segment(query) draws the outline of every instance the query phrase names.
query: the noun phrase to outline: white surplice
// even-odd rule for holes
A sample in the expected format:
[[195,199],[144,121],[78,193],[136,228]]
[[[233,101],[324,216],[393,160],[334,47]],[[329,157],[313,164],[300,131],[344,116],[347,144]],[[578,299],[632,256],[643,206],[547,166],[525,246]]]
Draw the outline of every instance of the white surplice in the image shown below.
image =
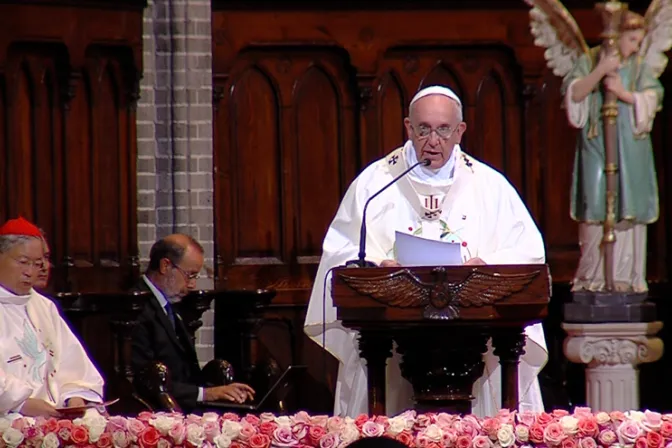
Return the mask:
[[[456,144],[449,162],[437,171],[419,167],[370,202],[367,212],[366,259],[378,264],[385,259],[394,259],[395,230],[432,239],[460,243],[463,259],[479,257],[489,264],[536,264],[545,262],[545,252],[541,235],[515,189],[500,173],[465,153]],[[330,269],[357,258],[362,211],[365,201],[417,160],[411,141],[367,167],[350,185],[324,240],[323,252],[310,299],[304,329],[307,335],[340,361],[333,414],[352,417],[368,412],[367,381],[365,363],[360,357],[357,344],[357,332],[342,327],[331,298],[329,281],[324,292],[325,279]],[[537,375],[548,359],[546,344],[541,323],[526,328],[526,346],[519,367],[520,403],[532,410],[543,411],[543,405]],[[479,416],[494,415],[501,407],[499,363],[489,342],[484,375],[474,385],[473,412]],[[387,366],[386,415],[394,415],[413,406],[412,387],[400,374],[399,356],[395,351]]]
[[27,398],[35,398],[44,400],[57,407],[63,406],[66,400],[73,397],[80,397],[88,401],[102,403],[104,380],[90,360],[82,346],[60,315],[54,303],[33,290],[27,295],[22,296],[16,295],[0,287],[0,415],[10,412],[17,412]]

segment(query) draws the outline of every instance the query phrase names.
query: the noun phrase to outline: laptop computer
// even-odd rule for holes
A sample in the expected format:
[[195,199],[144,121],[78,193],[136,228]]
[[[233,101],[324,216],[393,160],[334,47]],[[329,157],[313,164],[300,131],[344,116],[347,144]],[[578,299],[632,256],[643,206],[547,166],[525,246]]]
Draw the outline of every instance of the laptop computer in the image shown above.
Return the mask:
[[282,374],[264,396],[260,399],[250,403],[236,403],[228,401],[211,401],[203,402],[201,405],[205,407],[242,410],[255,411],[262,409],[272,401],[276,403],[283,401],[289,393],[291,389],[298,381],[300,376],[307,371],[307,366],[303,365],[290,365]]

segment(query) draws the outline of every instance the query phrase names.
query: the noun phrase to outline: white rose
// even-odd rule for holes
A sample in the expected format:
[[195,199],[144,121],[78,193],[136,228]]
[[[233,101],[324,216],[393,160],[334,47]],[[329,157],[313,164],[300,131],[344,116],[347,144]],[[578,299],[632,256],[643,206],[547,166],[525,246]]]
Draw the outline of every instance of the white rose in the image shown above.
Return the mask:
[[160,415],[155,418],[151,419],[149,422],[152,426],[156,428],[159,433],[164,436],[168,435],[170,430],[176,423],[175,419],[164,415]]
[[222,435],[228,437],[231,441],[239,437],[242,426],[239,422],[232,421],[227,419],[222,425],[222,431],[221,429]]
[[596,416],[596,420],[599,426],[600,425],[605,425],[611,421],[610,417],[608,413],[604,412],[599,412]]
[[195,447],[200,447],[205,439],[204,428],[197,424],[192,423],[187,426],[187,441]]
[[515,434],[517,439],[522,442],[527,442],[529,438],[529,428],[523,425],[517,425],[515,428]]
[[275,422],[277,423],[279,427],[290,427],[293,425],[289,416],[280,416],[275,418]]
[[232,441],[230,437],[229,437],[225,435],[221,434],[216,437],[215,437],[214,441],[216,445],[217,448],[229,448],[229,445],[230,447]]
[[572,435],[577,433],[578,429],[578,419],[572,416],[568,415],[562,417],[559,422],[565,434]]
[[497,438],[502,448],[506,448],[512,445],[515,441],[515,437],[512,425],[508,424],[502,424],[497,432]]
[[171,442],[165,439],[162,438],[158,440],[157,444],[157,448],[170,448],[173,446]]
[[389,420],[389,426],[387,431],[390,435],[395,436],[397,435],[406,429],[406,423],[404,419],[398,417],[394,417]]
[[341,445],[346,445],[351,443],[360,438],[360,433],[358,429],[354,423],[350,423],[345,425],[340,434]]
[[112,435],[112,441],[115,448],[127,448],[129,444],[129,441],[127,436],[125,432],[123,431],[115,431]]
[[0,418],[0,434],[4,433],[7,429],[11,427],[11,420],[4,418]]
[[630,411],[625,413],[626,417],[639,423],[643,422],[646,418],[646,416],[644,412],[638,411]]
[[204,412],[202,416],[202,422],[207,422],[209,421],[216,422],[220,419],[219,418],[218,414],[214,412]]
[[59,440],[56,434],[54,433],[49,433],[44,436],[42,443],[41,448],[58,448],[60,444]]
[[426,429],[424,434],[426,438],[434,442],[438,442],[442,439],[443,435],[443,431],[439,428],[439,426],[435,424],[430,424]]
[[10,447],[15,447],[21,444],[24,440],[24,436],[22,432],[11,427],[5,430],[2,436],[3,441]]
[[105,430],[105,426],[100,426],[96,425],[98,426],[90,426],[89,429],[89,439],[91,443],[96,443]]

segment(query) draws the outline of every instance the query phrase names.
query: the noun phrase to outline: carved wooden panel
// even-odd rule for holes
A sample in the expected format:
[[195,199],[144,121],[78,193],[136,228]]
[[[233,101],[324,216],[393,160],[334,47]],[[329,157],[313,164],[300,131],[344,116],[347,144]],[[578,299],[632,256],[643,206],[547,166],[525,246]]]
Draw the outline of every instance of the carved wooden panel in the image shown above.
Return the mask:
[[[2,162],[0,178],[0,219],[4,220],[21,215],[33,221],[44,230],[50,243],[54,268],[50,290],[106,291],[124,288],[123,281],[135,267],[137,257],[135,164],[136,149],[134,104],[137,97],[142,16],[138,3],[116,3],[109,9],[88,6],[78,9],[77,4],[60,8],[57,1],[48,7],[20,2],[12,4],[0,4],[0,16],[12,17],[17,26],[0,29],[0,155]],[[50,16],[48,23],[36,18]]]

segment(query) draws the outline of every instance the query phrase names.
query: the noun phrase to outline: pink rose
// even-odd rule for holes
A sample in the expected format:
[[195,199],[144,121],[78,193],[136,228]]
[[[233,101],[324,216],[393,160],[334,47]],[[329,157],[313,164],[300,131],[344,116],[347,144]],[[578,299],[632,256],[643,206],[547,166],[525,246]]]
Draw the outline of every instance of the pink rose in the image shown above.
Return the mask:
[[[396,436],[396,440],[402,443],[408,447],[412,447],[413,445],[413,436],[410,431],[403,431]],[[325,447],[320,447],[323,448]]]
[[472,441],[471,437],[464,435],[458,437],[455,444],[456,448],[469,448],[472,442]]
[[647,446],[647,442],[645,437],[640,437],[635,441],[634,446],[636,448],[646,448]]
[[367,421],[362,426],[361,430],[363,437],[379,437],[383,435],[384,431],[384,426],[380,424],[376,423],[372,421]]
[[292,417],[293,422],[298,423],[310,424],[311,419],[310,415],[306,412],[305,411],[301,411],[297,413]]
[[310,418],[310,425],[314,426],[318,426],[324,428],[326,428],[329,417],[326,415],[322,415],[318,416],[314,416]]
[[379,415],[374,418],[373,421],[378,424],[383,425],[384,428],[387,428],[389,425],[389,419],[388,417],[383,415]]
[[220,419],[223,421],[227,421],[228,420],[238,422],[240,421],[240,416],[234,413],[228,412],[221,415]]
[[501,424],[499,420],[495,418],[486,418],[482,423],[482,429],[485,434],[493,440],[497,440],[497,432],[501,426]]
[[506,409],[501,409],[498,413],[496,417],[503,424],[512,424],[515,413],[512,413],[510,410]]
[[272,445],[279,447],[290,447],[298,445],[298,440],[294,439],[293,434],[291,429],[286,427],[279,427],[273,432],[273,436]]
[[545,427],[553,421],[555,419],[550,414],[543,412],[539,414],[538,414],[536,418],[536,423],[537,423],[543,427]]
[[169,429],[168,435],[175,445],[180,445],[184,442],[186,435],[186,426],[181,422],[177,422]]
[[660,434],[665,438],[672,438],[672,422],[668,421],[663,421],[661,424],[660,430]]
[[492,447],[492,443],[489,437],[481,435],[477,435],[479,436],[474,437],[472,443],[473,448],[490,448]]
[[113,444],[113,442],[111,434],[107,432],[104,432],[104,433],[100,435],[97,442],[96,441],[96,446],[99,448],[110,448]]
[[580,436],[585,437],[596,437],[599,433],[599,427],[596,419],[592,416],[588,416],[579,418],[577,427]]
[[160,438],[160,434],[157,429],[151,426],[148,426],[140,435],[138,438],[139,445],[143,448],[151,448],[156,447]]
[[644,412],[645,418],[642,423],[645,428],[649,430],[656,430],[660,428],[662,424],[662,416],[660,413],[647,410]]
[[[239,436],[239,438],[243,440],[247,440],[255,434],[257,433],[255,426],[243,420],[243,423],[241,423],[241,428]],[[287,430],[291,432],[290,428],[286,428]]]
[[307,437],[308,433],[309,426],[307,424],[301,423],[296,423],[292,428],[291,426],[291,431],[293,435],[293,439],[297,441],[302,441]]
[[71,430],[68,428],[62,427],[64,428],[60,428],[57,432],[58,437],[61,441],[66,442],[70,441],[71,437]]
[[549,423],[544,430],[544,442],[550,445],[556,446],[561,444],[566,437],[563,429],[559,423]]
[[186,416],[186,419],[185,423],[188,427],[189,424],[193,424],[200,425],[202,418],[201,416],[194,414],[190,414]]
[[146,411],[142,411],[137,415],[137,419],[143,422],[147,423],[152,419],[154,418],[153,414],[150,412]]
[[204,428],[204,433],[208,441],[213,442],[215,438],[221,433],[220,426],[218,422],[210,421],[206,421],[203,426]]
[[529,433],[529,438],[530,442],[538,444],[542,443],[544,439],[544,427],[537,423],[535,423],[530,426]]
[[264,434],[270,437],[278,426],[274,421],[264,421],[259,425],[258,429],[259,433]]
[[11,426],[12,428],[22,432],[24,428],[25,428],[27,424],[24,418],[17,418],[11,422]]
[[415,421],[414,426],[414,430],[418,431],[425,428],[431,424],[431,420],[429,416],[425,414],[420,414],[422,415],[418,415]]
[[275,415],[269,412],[264,412],[259,415],[259,419],[261,423],[275,421]]
[[313,446],[317,446],[324,435],[326,434],[326,430],[321,426],[310,426],[308,432],[308,438],[310,442]]
[[89,434],[87,428],[79,425],[74,425],[70,433],[70,439],[76,444],[80,445],[84,444],[88,442]]
[[612,422],[617,423],[622,422],[626,420],[625,414],[623,412],[619,411],[613,411],[609,413],[610,419],[611,417]]
[[[449,427],[460,417],[453,415],[446,413],[439,413],[436,418],[437,424],[442,427]],[[480,429],[480,423],[477,417],[473,415],[467,415],[461,420],[468,421],[476,427]]]
[[128,431],[132,436],[137,437],[143,432],[145,428],[145,424],[139,420],[134,418],[129,418],[127,421],[127,427]]
[[248,440],[249,448],[267,448],[270,446],[271,440],[269,436],[264,434],[255,434]]
[[663,442],[663,437],[659,434],[655,432],[648,432],[646,436],[646,442],[647,448],[658,448],[662,447],[664,440]]
[[[453,429],[452,428],[448,428],[448,429],[443,430],[443,437],[442,439],[444,446],[449,447],[454,446],[456,442],[458,437],[458,433]],[[467,436],[470,437],[472,436]]]
[[317,445],[320,448],[335,448],[339,445],[340,441],[339,436],[335,433],[328,433],[322,437]]
[[574,415],[576,418],[587,417],[585,418],[593,417],[592,409],[589,407],[576,407],[574,410]]
[[260,424],[260,418],[256,416],[251,414],[248,414],[241,420],[255,426]]
[[577,448],[577,444],[574,438],[570,437],[567,437],[562,441],[561,446],[563,448]]
[[556,409],[552,411],[552,416],[557,419],[559,419],[565,416],[569,415],[569,413],[567,410],[561,409]]
[[472,439],[479,434],[479,426],[475,425],[473,421],[464,419],[461,423],[462,423],[462,434],[465,435],[470,436]]
[[345,424],[344,420],[340,417],[336,416],[332,417],[330,417],[327,422],[327,430],[330,432],[338,432],[342,429]]
[[72,421],[70,420],[60,420],[59,419],[58,424],[59,429],[62,428],[72,429],[73,425]]
[[113,433],[117,431],[125,431],[127,426],[125,417],[119,416],[112,416],[108,419],[106,427],[106,431]]
[[609,447],[617,441],[617,437],[614,431],[610,430],[602,430],[598,436],[598,440],[601,445],[605,447]]
[[364,414],[361,414],[357,416],[354,422],[354,423],[357,427],[360,431],[363,426],[369,419],[368,415]]
[[535,414],[531,411],[522,411],[524,412],[519,412],[516,416],[518,421],[522,424],[528,427],[532,426],[533,422],[534,424],[536,420],[536,418]]
[[58,421],[54,418],[49,418],[44,422],[42,426],[44,433],[55,433],[58,429]]
[[579,440],[579,448],[597,448],[597,444],[593,438],[589,437],[585,437]]
[[34,440],[38,438],[42,438],[44,434],[42,432],[40,428],[33,426],[25,426],[22,431],[23,434],[25,438],[29,441]]
[[635,442],[637,438],[641,435],[641,429],[637,423],[630,420],[626,420],[618,426],[616,433],[617,433],[619,439],[622,444],[631,444]]

